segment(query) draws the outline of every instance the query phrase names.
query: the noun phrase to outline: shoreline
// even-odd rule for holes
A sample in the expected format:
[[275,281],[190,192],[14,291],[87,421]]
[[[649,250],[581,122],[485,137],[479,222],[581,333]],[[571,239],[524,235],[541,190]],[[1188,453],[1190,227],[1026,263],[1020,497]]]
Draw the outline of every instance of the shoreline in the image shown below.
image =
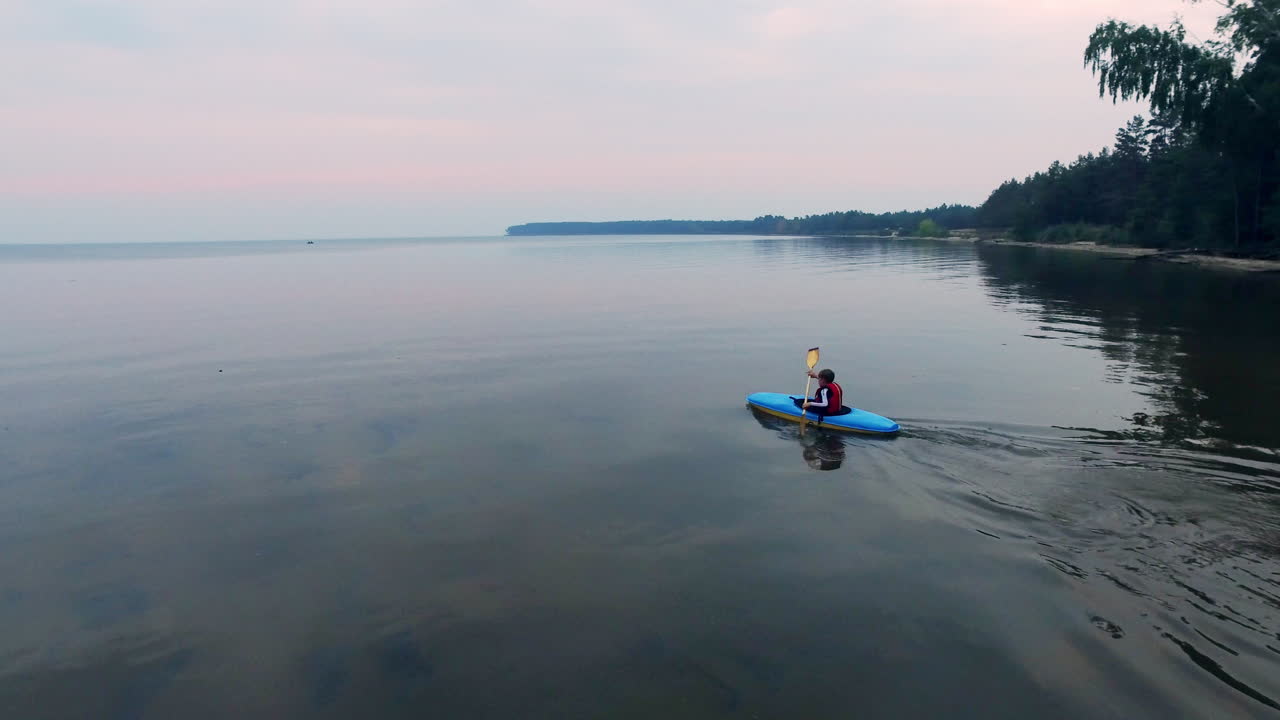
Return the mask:
[[925,240],[1005,246],[1054,249],[1138,260],[1151,260],[1209,268],[1247,272],[1280,272],[1280,260],[1229,257],[1184,251],[1165,251],[1152,248],[1101,245],[1090,242],[1081,242],[1060,244],[1000,239],[983,239],[975,237],[951,236],[944,238],[901,237],[900,239]]
[[[970,235],[954,235],[945,237],[893,236],[858,233],[803,233],[786,237],[806,237],[840,239],[903,240],[947,242],[1050,249],[1080,252],[1133,260],[1149,260],[1214,269],[1258,273],[1280,273],[1280,259],[1244,258],[1207,254],[1190,250],[1166,250],[1129,246],[1101,245],[1093,242],[1051,243],[1005,239],[988,239]],[[641,233],[646,236],[683,235],[784,237],[767,233],[733,232],[668,233]],[[577,233],[573,237],[609,236],[615,233]],[[530,235],[508,235],[503,237],[538,237]]]

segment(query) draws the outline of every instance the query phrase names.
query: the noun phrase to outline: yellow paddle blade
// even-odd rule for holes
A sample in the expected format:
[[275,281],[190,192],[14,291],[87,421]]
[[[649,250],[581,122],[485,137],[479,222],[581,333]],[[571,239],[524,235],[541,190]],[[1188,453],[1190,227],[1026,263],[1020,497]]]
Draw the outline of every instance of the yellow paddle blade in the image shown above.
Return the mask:
[[809,369],[812,370],[818,364],[819,358],[819,348],[816,347],[809,350],[806,361]]

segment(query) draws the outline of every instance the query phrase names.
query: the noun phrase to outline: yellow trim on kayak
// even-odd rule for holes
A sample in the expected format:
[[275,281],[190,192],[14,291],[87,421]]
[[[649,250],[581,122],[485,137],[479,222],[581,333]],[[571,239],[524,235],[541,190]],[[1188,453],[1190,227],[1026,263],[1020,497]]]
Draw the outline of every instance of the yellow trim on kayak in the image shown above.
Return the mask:
[[[875,435],[888,435],[893,433],[858,429],[823,423],[819,425],[816,420],[808,419],[809,422],[822,429],[836,430],[860,434]],[[749,407],[769,415],[799,423],[802,418],[799,416],[774,410],[750,403],[747,403]]]

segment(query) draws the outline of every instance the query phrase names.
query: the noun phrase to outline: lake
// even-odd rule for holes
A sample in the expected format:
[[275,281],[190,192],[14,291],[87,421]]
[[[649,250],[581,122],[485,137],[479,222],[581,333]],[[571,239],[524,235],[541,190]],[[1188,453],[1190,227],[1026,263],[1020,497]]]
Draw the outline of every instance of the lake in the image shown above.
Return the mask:
[[[518,238],[0,247],[0,716],[8,718],[902,718],[1280,718],[1280,276],[1207,270],[1056,250],[919,241],[729,237]],[[806,349],[817,344],[851,404],[898,420],[898,438],[830,435],[754,414],[743,401],[750,391],[803,392]]]

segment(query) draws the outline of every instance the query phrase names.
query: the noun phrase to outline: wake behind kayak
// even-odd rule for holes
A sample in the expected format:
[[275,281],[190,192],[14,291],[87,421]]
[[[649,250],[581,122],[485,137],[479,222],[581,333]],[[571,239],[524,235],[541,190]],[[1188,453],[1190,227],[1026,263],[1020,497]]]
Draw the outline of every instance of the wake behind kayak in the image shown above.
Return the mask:
[[[899,432],[900,426],[895,422],[882,416],[861,409],[851,409],[849,413],[821,418],[812,412],[803,413],[803,417],[809,422],[822,429],[881,435],[889,435]],[[749,406],[767,414],[798,423],[802,417],[802,412],[794,403],[791,396],[779,393],[752,393],[745,398]]]

